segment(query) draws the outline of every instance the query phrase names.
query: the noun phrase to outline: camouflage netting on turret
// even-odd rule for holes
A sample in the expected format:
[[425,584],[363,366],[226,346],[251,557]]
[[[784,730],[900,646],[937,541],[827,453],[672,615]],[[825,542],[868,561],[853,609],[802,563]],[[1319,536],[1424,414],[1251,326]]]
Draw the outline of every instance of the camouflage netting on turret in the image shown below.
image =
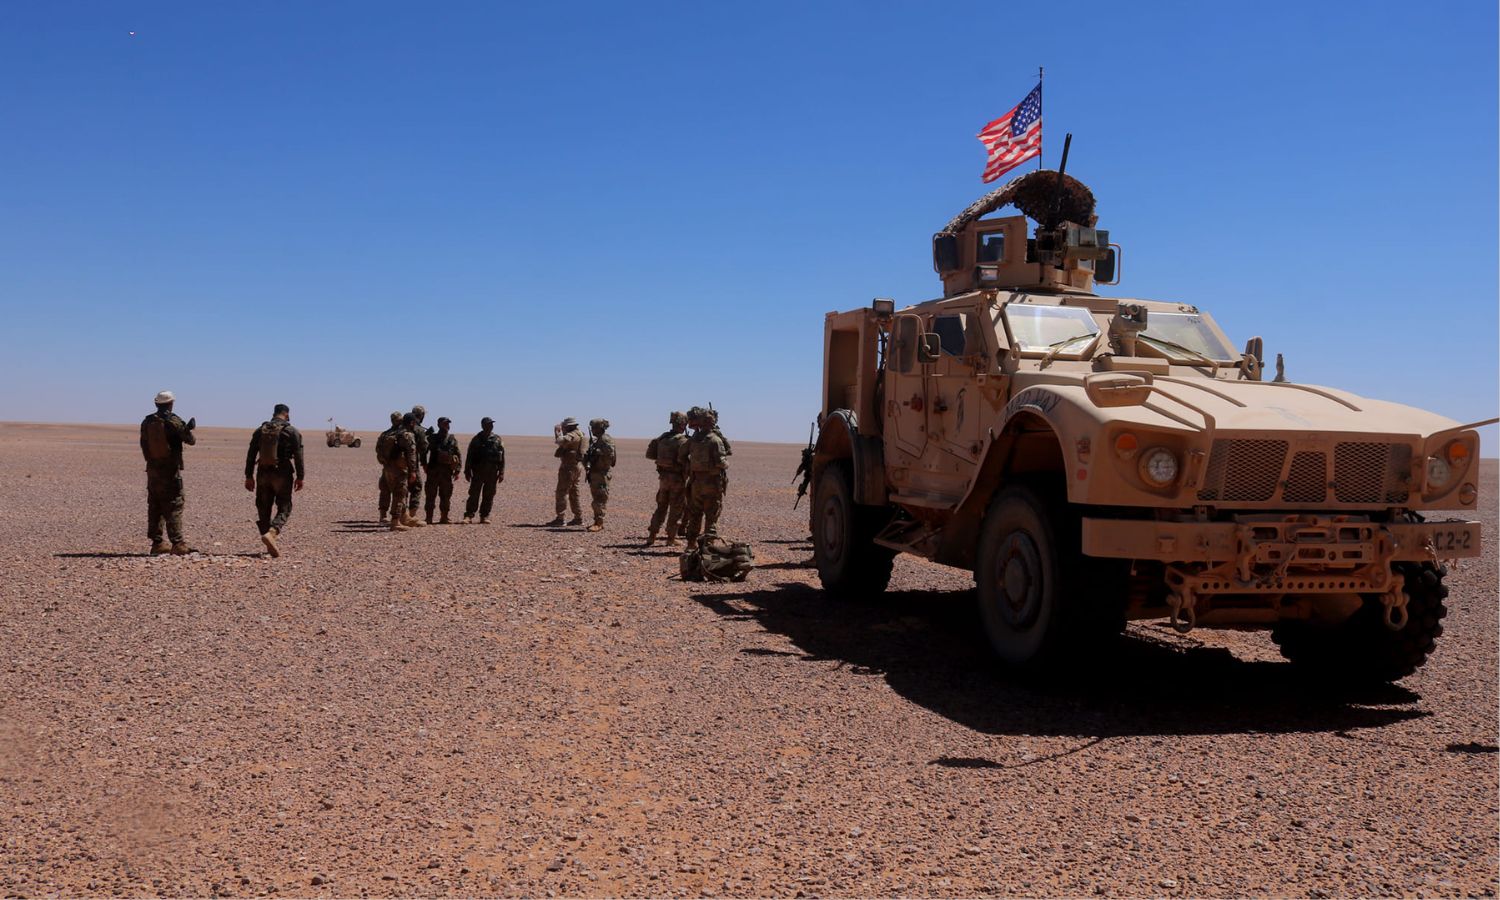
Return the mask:
[[1053,217],[1053,204],[1057,204],[1057,222],[1067,221],[1090,226],[1095,222],[1095,200],[1090,188],[1071,176],[1062,175],[1064,184],[1059,201],[1057,187],[1058,172],[1050,170],[1040,170],[1016,178],[973,203],[947,224],[938,234],[956,234],[973,221],[1006,205],[1013,205],[1025,215],[1035,221],[1044,222]]

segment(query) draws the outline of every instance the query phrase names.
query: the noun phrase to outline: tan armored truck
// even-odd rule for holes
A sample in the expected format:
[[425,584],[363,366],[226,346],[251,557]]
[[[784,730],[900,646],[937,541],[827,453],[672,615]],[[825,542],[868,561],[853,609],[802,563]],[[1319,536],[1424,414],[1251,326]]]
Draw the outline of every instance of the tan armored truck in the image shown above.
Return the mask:
[[[1076,657],[1093,640],[1121,631],[1127,620],[1166,618],[1181,632],[1197,627],[1269,629],[1287,659],[1352,678],[1394,681],[1422,665],[1442,630],[1445,560],[1480,555],[1480,525],[1424,510],[1472,510],[1477,502],[1479,442],[1475,428],[1414,408],[1264,375],[1259,337],[1238,352],[1208,312],[1190,303],[1102,297],[1095,285],[1117,283],[1118,249],[1095,224],[1093,195],[1081,181],[1043,170],[1016,179],[967,208],[933,238],[934,261],[944,296],[900,309],[884,298],[865,308],[826,314],[821,423],[810,457],[814,559],[826,592],[859,597],[884,590],[899,551],[974,571],[982,620],[997,656],[1021,667]],[[1023,214],[986,217],[1010,204]]]
[[345,446],[353,448],[361,447],[361,439],[357,434],[340,426],[331,419],[327,419],[332,427],[325,432],[327,446],[331,448]]

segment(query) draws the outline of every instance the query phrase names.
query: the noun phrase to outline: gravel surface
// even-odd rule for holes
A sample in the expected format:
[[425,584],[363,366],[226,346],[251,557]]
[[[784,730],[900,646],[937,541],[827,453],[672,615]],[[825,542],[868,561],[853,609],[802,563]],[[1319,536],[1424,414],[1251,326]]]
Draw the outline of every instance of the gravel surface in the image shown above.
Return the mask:
[[736,443],[724,531],[754,543],[760,565],[745,585],[680,584],[672,551],[640,549],[655,483],[640,440],[623,440],[609,530],[552,529],[550,441],[509,437],[509,470],[491,527],[438,526],[397,535],[375,527],[377,471],[372,448],[328,450],[310,428],[309,472],[277,560],[263,558],[240,468],[249,431],[205,430],[187,456],[189,558],[144,556],[144,479],[133,427],[6,426],[0,433],[0,562],[0,894],[373,895],[1494,895],[1497,884],[1497,672],[1495,464],[1485,463],[1485,556],[1453,574],[1447,632],[1432,663],[1402,684],[1356,696],[1316,690],[1290,672],[1264,633],[1199,632],[1180,638],[1158,624],[1135,625],[1119,654],[1061,684],[1018,681],[993,669],[980,642],[968,574],[902,558],[888,597],[861,605],[826,602],[815,587],[803,510],[791,511],[797,446]]

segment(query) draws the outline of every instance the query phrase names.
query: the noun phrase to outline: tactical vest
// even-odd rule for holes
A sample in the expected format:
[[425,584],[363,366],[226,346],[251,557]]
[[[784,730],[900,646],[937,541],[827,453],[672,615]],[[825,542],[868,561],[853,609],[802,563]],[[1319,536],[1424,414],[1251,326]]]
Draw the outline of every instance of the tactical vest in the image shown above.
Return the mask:
[[172,460],[172,448],[168,437],[165,417],[158,415],[154,415],[147,420],[143,427],[146,440],[145,449],[147,458],[152,462],[166,462]]
[[378,437],[375,448],[378,463],[385,464],[389,461],[397,442],[397,430],[392,427]]
[[487,436],[481,435],[475,447],[476,463],[492,465],[498,465],[504,462],[504,449],[503,444],[499,436],[493,433]]

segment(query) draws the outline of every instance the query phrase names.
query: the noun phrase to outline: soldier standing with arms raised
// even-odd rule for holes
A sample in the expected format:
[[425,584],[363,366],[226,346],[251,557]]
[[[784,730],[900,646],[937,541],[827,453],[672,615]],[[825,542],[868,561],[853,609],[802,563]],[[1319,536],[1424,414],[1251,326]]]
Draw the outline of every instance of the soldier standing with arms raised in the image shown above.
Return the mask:
[[591,441],[586,456],[587,479],[590,490],[593,521],[587,530],[591,532],[603,531],[612,469],[617,461],[617,450],[612,438],[606,434],[609,423],[607,419],[597,418],[590,421]]
[[485,416],[481,421],[481,431],[474,436],[469,443],[464,462],[464,479],[470,483],[464,516],[465,525],[471,522],[477,510],[480,517],[479,525],[488,525],[497,483],[504,480],[505,453],[503,442],[498,434],[493,433],[494,419]]
[[579,484],[583,474],[582,462],[587,450],[587,438],[578,428],[576,418],[568,417],[554,428],[555,451],[554,456],[559,459],[558,478],[555,495],[555,519],[548,523],[551,527],[564,525],[564,513],[570,509],[573,516],[567,525],[582,525],[582,515],[579,497]]
[[415,441],[412,431],[416,418],[409,413],[402,417],[401,425],[382,434],[377,442],[377,454],[382,461],[383,471],[382,475],[390,501],[390,531],[405,531],[409,527],[405,524],[408,490],[415,487],[418,464]]
[[[193,432],[196,426],[195,418],[185,423],[172,412],[176,396],[170,391],[162,391],[153,398],[157,410],[142,421],[140,429],[140,446],[146,463],[148,506],[148,538],[152,543],[150,552],[153,556],[169,552],[182,556],[192,551],[185,539],[182,522],[185,499],[181,475],[183,465],[182,446],[197,443]],[[163,521],[170,544],[163,540]]]
[[386,524],[390,503],[391,493],[384,474],[384,466],[386,459],[382,456],[385,450],[381,449],[389,444],[380,439],[401,429],[403,413],[393,411],[390,415],[391,427],[378,438],[376,444],[377,462],[381,465],[382,470],[378,477],[379,489],[379,524]]
[[[263,423],[252,435],[247,453],[245,469],[245,488],[254,492],[261,538],[272,558],[280,556],[277,540],[292,512],[292,492],[302,490],[305,476],[302,434],[289,422],[289,406],[276,403],[271,419]],[[271,516],[274,502],[275,516]]]
[[645,547],[652,547],[664,522],[667,529],[667,546],[676,546],[681,521],[684,514],[684,488],[688,458],[687,454],[686,415],[678,410],[669,414],[669,429],[648,444],[646,456],[655,462],[658,476],[658,490],[656,496],[656,508],[650,520]]
[[687,445],[690,477],[687,494],[688,508],[687,540],[690,546],[703,534],[716,534],[717,522],[722,511],[723,486],[726,480],[728,454],[723,441],[714,431],[712,418],[707,410],[696,406],[688,413],[689,425],[695,430]]
[[442,416],[438,420],[438,430],[429,441],[429,456],[427,460],[427,481],[425,497],[425,522],[433,525],[434,507],[440,505],[441,524],[449,524],[449,518],[454,482],[462,466],[462,455],[456,438],[449,433],[451,419]]

